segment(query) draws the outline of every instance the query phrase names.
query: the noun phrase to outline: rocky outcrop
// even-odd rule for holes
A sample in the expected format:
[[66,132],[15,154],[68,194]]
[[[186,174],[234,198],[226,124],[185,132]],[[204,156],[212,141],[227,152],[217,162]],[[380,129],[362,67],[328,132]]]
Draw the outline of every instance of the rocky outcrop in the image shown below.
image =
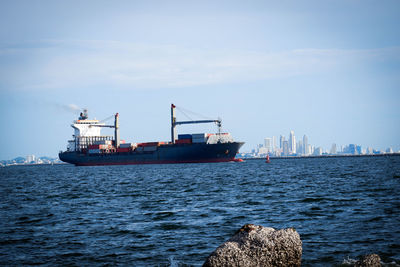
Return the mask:
[[378,254],[369,254],[368,255],[362,256],[360,260],[356,262],[354,266],[357,267],[380,267],[381,265],[381,260]]
[[270,228],[251,224],[247,224],[237,231],[235,235],[226,242],[220,246],[208,257],[203,266],[205,267],[226,266],[301,266],[302,244],[299,235],[296,230],[292,228],[277,230]]

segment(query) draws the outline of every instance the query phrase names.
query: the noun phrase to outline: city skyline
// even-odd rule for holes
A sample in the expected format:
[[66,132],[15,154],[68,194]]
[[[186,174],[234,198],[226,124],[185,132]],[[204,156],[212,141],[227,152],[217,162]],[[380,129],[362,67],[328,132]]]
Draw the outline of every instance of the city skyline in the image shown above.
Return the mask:
[[[72,134],[71,123],[76,117],[77,109],[88,108],[90,117],[101,120],[119,112],[122,138],[131,142],[166,141],[170,139],[170,119],[169,108],[172,103],[214,119],[221,118],[224,131],[230,132],[235,140],[246,142],[242,150],[247,151],[255,147],[266,134],[278,138],[284,132],[289,146],[294,149],[293,140],[289,140],[290,130],[307,134],[313,143],[329,149],[332,143],[345,144],[356,142],[364,147],[370,146],[382,151],[391,145],[396,152],[400,149],[399,135],[400,131],[399,87],[400,67],[400,2],[393,0],[379,2],[338,0],[325,2],[314,0],[277,2],[268,0],[242,1],[132,1],[124,0],[113,2],[103,0],[78,2],[41,0],[37,1],[22,0],[18,1],[5,0],[0,2],[0,122],[3,126],[0,136],[0,158],[13,158],[22,154],[48,155],[54,157],[65,148]],[[181,133],[216,132],[215,127],[200,127],[182,126],[177,130]]]
[[289,135],[289,140],[286,140],[285,135],[280,135],[279,144],[276,143],[276,136],[268,137],[264,137],[264,144],[258,144],[256,148],[254,148],[250,151],[241,151],[242,155],[264,156],[268,154],[272,156],[302,156],[335,155],[339,154],[350,155],[366,155],[371,154],[394,153],[400,153],[400,150],[394,151],[391,145],[383,150],[374,148],[370,146],[364,147],[355,143],[343,144],[338,149],[338,145],[334,143],[328,148],[317,145],[309,144],[308,137],[305,133],[303,137],[296,142],[296,136],[293,130],[290,130]]

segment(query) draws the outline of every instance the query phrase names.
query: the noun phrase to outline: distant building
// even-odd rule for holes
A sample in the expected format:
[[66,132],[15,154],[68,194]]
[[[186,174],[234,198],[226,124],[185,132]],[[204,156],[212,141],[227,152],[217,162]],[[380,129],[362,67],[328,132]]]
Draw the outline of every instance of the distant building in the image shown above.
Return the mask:
[[357,145],[353,144],[349,144],[348,146],[344,147],[343,152],[345,154],[350,154],[354,155],[358,154],[357,149]]
[[304,155],[308,155],[310,154],[309,150],[308,139],[306,135],[304,135],[303,138],[303,153]]
[[290,152],[289,151],[289,142],[287,141],[283,141],[283,146],[282,155],[284,156],[288,156]]
[[280,147],[281,151],[283,148],[283,142],[285,141],[285,137],[281,135],[280,136]]
[[269,153],[268,149],[264,147],[262,147],[258,149],[258,154],[259,156],[263,156]]
[[393,153],[393,149],[390,147],[386,149],[386,153]]
[[264,147],[267,151],[266,153],[272,152],[272,139],[270,138],[265,138],[264,141]]
[[274,153],[275,152],[277,147],[276,146],[276,137],[274,136],[272,136],[272,152]]
[[324,150],[320,147],[317,147],[319,148],[316,148],[313,154],[318,156],[321,155],[322,155],[323,151]]
[[36,162],[36,158],[35,155],[28,155],[26,158],[26,162],[29,163],[35,163]]
[[289,149],[290,153],[296,154],[296,141],[293,129],[291,132],[290,130],[289,141]]
[[303,149],[303,145],[302,140],[299,140],[296,145],[296,150],[297,154],[304,154]]
[[333,143],[330,150],[329,154],[335,155],[336,153],[337,155],[337,147],[335,143]]
[[261,153],[258,151],[262,150],[263,146],[263,144],[258,144],[257,146],[256,153]]

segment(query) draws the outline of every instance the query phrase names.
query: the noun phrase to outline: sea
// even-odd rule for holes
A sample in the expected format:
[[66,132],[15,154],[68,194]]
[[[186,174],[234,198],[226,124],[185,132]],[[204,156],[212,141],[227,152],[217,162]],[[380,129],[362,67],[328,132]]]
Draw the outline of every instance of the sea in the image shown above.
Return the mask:
[[307,158],[274,159],[268,164],[263,160],[247,160],[243,162],[219,163],[81,167],[65,164],[56,165],[12,166],[0,168],[0,266],[60,266],[201,266],[209,254],[226,241],[243,225],[250,223],[278,229],[293,227],[300,235],[303,245],[302,266],[336,266],[352,264],[361,255],[376,253],[381,257],[384,266],[400,266],[400,156],[373,157]]

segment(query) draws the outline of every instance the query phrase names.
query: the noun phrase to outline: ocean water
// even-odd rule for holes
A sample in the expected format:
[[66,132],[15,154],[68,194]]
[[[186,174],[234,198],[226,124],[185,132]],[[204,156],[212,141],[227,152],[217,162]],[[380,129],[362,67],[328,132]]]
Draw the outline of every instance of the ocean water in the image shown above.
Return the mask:
[[262,160],[250,160],[240,163],[189,164],[89,167],[77,167],[69,165],[39,166],[15,166],[0,168],[0,265],[36,265],[53,266],[57,265],[100,266],[107,265],[130,266],[201,266],[208,255],[244,224],[251,223],[280,229],[293,226],[299,233],[303,243],[302,266],[335,266],[368,253],[378,253],[385,263],[400,264],[400,156],[385,157],[363,157],[291,159],[273,159],[269,165]]

